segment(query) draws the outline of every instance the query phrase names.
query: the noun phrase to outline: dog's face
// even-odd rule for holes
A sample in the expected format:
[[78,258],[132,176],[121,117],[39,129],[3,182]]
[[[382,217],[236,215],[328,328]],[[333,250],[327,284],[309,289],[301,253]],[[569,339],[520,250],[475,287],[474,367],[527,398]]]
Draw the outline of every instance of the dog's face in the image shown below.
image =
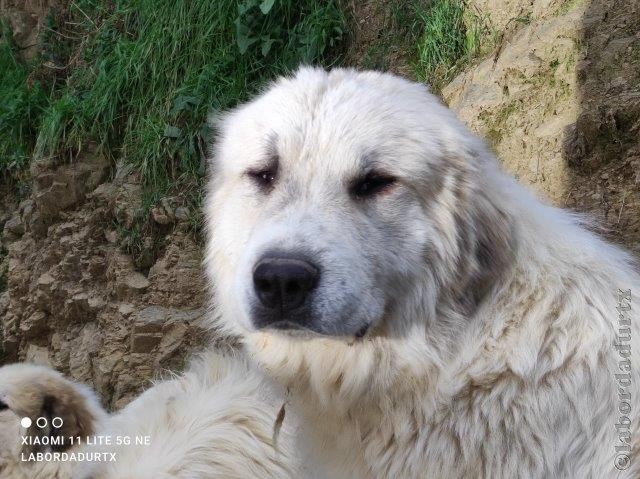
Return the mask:
[[[292,79],[281,80],[256,100],[228,114],[220,124],[220,140],[216,146],[207,214],[210,229],[207,263],[226,325],[242,332],[267,329],[310,332],[332,336],[361,336],[373,327],[384,324],[397,303],[424,286],[430,279],[435,289],[448,243],[457,243],[454,204],[461,190],[459,168],[450,157],[465,155],[468,145],[459,140],[459,126],[452,116],[424,87],[389,75],[338,70],[331,73],[304,68]],[[400,324],[386,325],[389,330],[397,329]]]

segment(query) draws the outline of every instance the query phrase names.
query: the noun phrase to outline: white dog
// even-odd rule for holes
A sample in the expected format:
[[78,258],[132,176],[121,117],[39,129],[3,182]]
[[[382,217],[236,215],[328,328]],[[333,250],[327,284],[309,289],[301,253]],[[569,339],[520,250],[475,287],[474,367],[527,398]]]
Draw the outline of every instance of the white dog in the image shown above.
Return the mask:
[[[154,477],[215,477],[228,464],[245,464],[255,455],[264,466],[255,476],[490,478],[533,477],[640,477],[640,353],[639,276],[627,255],[586,230],[577,217],[541,203],[501,170],[487,148],[422,86],[387,74],[337,69],[330,72],[303,67],[293,78],[280,79],[258,98],[219,119],[206,212],[209,229],[206,263],[218,307],[213,326],[242,340],[251,363],[225,367],[224,379],[207,382],[208,371],[234,360],[208,356],[194,372],[144,393],[145,406],[121,413],[129,423],[106,420],[111,434],[147,423],[157,432],[155,440],[178,451],[172,457],[183,467],[194,462],[200,467],[189,475],[163,466]],[[205,428],[213,434],[223,430],[229,445],[245,444],[230,417],[252,416],[262,410],[259,421],[247,420],[253,448],[233,447],[217,461],[223,443],[191,440],[187,423],[215,417]],[[180,407],[167,399],[165,388],[180,388]],[[236,381],[243,393],[221,394]],[[117,464],[121,469],[137,459],[126,456]],[[167,423],[167,409],[181,418]],[[145,451],[144,464],[159,450]],[[195,407],[211,401],[214,409]]]

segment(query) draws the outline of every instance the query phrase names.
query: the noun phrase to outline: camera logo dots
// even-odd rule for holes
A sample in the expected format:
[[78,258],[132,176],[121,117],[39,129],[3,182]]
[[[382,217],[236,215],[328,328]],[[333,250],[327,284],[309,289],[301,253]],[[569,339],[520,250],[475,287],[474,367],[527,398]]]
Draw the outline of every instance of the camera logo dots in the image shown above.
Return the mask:
[[[43,429],[47,427],[49,422],[47,418],[43,417],[37,417],[35,424],[39,429]],[[64,422],[62,418],[58,417],[54,417],[51,421],[51,427],[58,429],[62,427]],[[32,426],[33,422],[29,417],[23,417],[20,422],[21,426],[26,429]]]

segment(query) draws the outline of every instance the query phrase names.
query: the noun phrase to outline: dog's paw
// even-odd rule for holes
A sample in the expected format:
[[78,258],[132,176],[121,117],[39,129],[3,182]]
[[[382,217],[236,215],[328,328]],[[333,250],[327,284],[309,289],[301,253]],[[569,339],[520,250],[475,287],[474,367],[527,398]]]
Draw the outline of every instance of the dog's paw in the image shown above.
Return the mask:
[[54,441],[31,441],[23,447],[23,451],[41,450],[40,444],[33,448],[32,443],[47,442],[49,450],[65,450],[71,445],[69,438],[74,437],[84,438],[95,433],[103,419],[105,414],[96,397],[87,387],[64,378],[61,374],[46,367],[23,363],[8,365],[0,368],[0,415],[4,416],[6,421],[18,421],[21,436],[59,438],[65,439]]

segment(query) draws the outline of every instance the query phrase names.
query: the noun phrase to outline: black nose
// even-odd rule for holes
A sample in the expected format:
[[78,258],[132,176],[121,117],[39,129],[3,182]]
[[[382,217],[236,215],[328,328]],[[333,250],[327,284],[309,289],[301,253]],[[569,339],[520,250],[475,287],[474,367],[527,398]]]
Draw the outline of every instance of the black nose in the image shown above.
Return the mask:
[[317,267],[307,261],[295,258],[277,257],[267,257],[262,259],[256,264],[253,274],[254,289],[263,306],[270,309],[277,309],[284,313],[297,308],[303,304],[310,291],[316,286],[319,275]]

